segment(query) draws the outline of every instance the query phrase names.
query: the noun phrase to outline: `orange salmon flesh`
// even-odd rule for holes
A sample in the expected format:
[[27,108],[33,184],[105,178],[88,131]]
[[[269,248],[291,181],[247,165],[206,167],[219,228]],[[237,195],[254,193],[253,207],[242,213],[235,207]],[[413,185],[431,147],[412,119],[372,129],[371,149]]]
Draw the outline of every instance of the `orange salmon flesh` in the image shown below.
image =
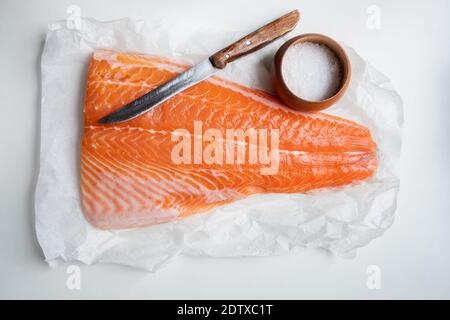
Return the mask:
[[[376,146],[368,129],[352,121],[321,113],[306,114],[290,110],[275,97],[263,91],[249,88],[214,76],[180,93],[142,115],[129,121],[111,125],[96,124],[98,120],[174,77],[188,67],[157,56],[122,53],[103,49],[94,51],[89,67],[84,107],[84,131],[81,148],[81,197],[84,214],[90,223],[101,229],[118,229],[140,227],[171,221],[218,207],[255,194],[274,193],[305,193],[317,189],[339,187],[362,181],[373,175],[378,165]],[[215,158],[217,150],[226,151],[228,146],[238,149],[240,143],[234,142],[212,152],[213,162],[203,158],[194,150],[195,140],[200,144],[204,153],[210,141],[199,140],[196,124],[201,124],[200,134],[212,128],[227,144],[227,130],[233,129],[245,131],[254,130],[267,133],[268,148],[273,147],[270,132],[277,133],[277,164],[275,172],[263,174],[268,163],[241,161],[250,158],[251,140],[247,139],[240,142],[247,154],[239,162],[227,161],[227,154]],[[184,161],[174,161],[174,150],[193,151],[190,155],[182,154]],[[180,147],[181,140],[193,142],[184,149]]]

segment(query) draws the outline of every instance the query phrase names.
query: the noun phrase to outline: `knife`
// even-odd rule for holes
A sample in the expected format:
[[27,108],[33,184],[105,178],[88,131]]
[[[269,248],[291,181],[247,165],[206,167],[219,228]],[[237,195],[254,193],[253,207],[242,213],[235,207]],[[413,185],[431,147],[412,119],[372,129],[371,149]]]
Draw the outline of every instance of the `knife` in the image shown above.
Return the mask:
[[127,121],[141,115],[157,105],[165,101],[180,92],[211,76],[218,71],[225,68],[228,63],[233,61],[240,57],[255,51],[261,48],[294,29],[298,22],[300,17],[299,10],[294,10],[262,27],[223,49],[214,54],[205,60],[192,67],[165,83],[106,116],[100,119],[98,123],[105,124],[109,124]]

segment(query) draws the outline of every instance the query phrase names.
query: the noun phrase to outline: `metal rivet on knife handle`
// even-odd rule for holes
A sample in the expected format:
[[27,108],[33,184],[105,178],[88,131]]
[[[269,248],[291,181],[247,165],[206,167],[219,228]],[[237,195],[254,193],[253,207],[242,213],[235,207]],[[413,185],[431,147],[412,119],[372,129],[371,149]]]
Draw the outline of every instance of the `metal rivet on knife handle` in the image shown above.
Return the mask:
[[225,69],[226,64],[235,60],[240,57],[250,53],[259,49],[294,29],[298,22],[300,17],[299,10],[295,10],[271,22],[225,48],[219,51],[210,57],[212,63],[216,68]]

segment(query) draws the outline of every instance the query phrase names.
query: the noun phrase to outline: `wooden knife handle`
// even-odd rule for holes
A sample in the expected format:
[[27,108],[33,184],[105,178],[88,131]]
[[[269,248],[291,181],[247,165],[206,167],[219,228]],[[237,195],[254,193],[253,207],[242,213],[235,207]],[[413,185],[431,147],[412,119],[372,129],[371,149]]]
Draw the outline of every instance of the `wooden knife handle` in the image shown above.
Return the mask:
[[216,53],[209,58],[213,65],[217,68],[224,69],[227,63],[235,60],[240,57],[255,51],[261,48],[294,29],[298,22],[300,17],[300,14],[298,10],[294,10],[262,27]]

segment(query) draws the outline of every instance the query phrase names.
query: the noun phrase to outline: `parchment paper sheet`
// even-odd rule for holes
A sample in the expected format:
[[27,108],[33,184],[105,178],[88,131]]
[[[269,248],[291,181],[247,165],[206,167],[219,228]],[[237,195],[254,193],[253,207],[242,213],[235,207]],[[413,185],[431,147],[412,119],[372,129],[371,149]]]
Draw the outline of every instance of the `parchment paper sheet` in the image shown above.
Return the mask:
[[[393,222],[399,183],[395,170],[401,147],[402,105],[400,97],[391,87],[389,80],[363,60],[353,49],[346,47],[352,64],[353,76],[348,92],[340,102],[326,112],[357,121],[369,128],[379,148],[380,167],[375,176],[364,183],[335,190],[320,191],[313,194],[279,194],[257,195],[184,220],[145,228],[119,231],[103,231],[93,228],[85,219],[80,207],[79,184],[79,153],[82,128],[82,109],[88,61],[94,49],[104,48],[162,55],[184,63],[194,64],[237,38],[243,34],[206,27],[190,26],[167,22],[144,23],[128,19],[106,22],[83,18],[80,29],[68,29],[64,20],[50,25],[42,58],[41,146],[40,169],[35,198],[36,228],[37,236],[48,263],[52,266],[64,261],[77,260],[87,264],[102,262],[119,263],[154,271],[180,254],[218,256],[259,256],[285,254],[296,248],[324,248],[341,257],[353,257],[357,248],[364,246],[387,230]],[[220,76],[248,86],[271,90],[270,70],[273,55],[285,38],[230,65]]]

